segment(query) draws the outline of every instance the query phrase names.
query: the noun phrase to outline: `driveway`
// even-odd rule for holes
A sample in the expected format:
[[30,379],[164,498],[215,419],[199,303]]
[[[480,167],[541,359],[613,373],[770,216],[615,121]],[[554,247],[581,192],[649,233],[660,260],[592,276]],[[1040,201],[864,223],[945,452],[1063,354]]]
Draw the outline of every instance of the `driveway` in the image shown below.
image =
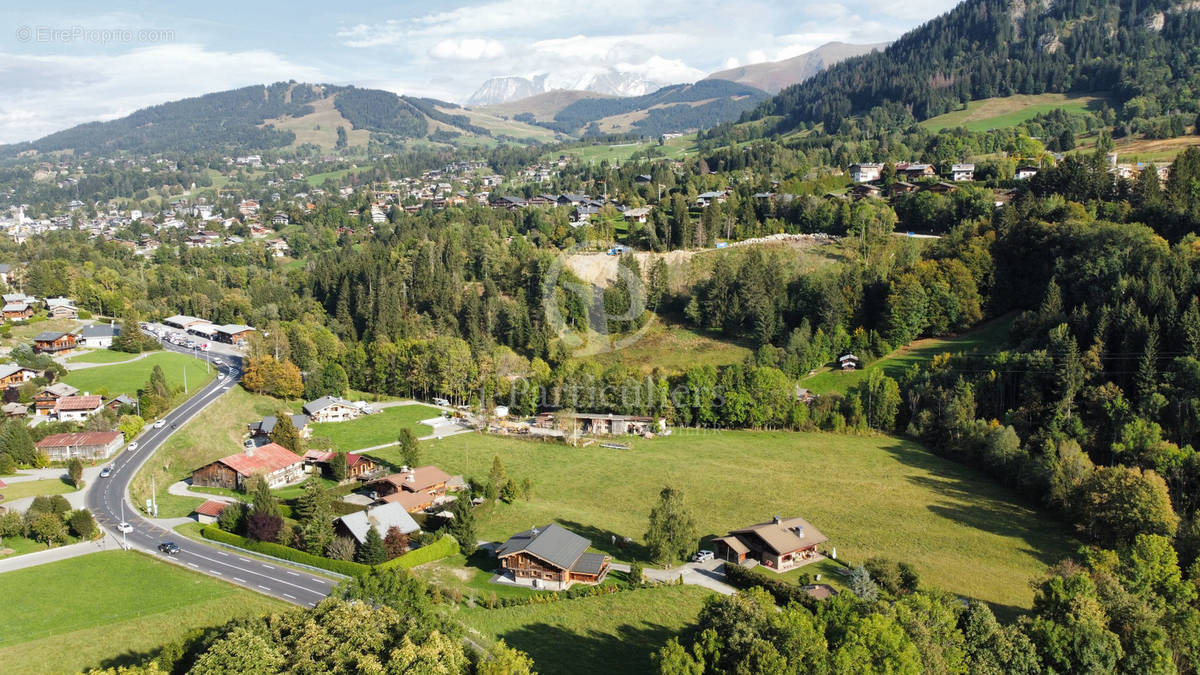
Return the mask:
[[[702,563],[689,562],[676,567],[665,569],[649,567],[644,568],[644,574],[650,580],[662,582],[674,582],[682,576],[684,584],[701,586],[725,595],[733,595],[737,593],[737,589],[723,582],[723,561],[717,560],[712,560]],[[629,564],[615,563],[610,566],[615,571],[629,572]]]

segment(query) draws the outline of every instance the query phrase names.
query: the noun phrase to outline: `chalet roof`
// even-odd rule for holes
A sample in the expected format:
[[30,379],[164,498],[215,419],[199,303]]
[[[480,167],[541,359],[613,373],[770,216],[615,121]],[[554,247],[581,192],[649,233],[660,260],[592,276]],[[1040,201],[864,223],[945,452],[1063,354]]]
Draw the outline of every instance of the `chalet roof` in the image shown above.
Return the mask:
[[515,534],[497,549],[497,557],[504,557],[525,551],[564,570],[572,568],[591,544],[587,539],[563,528],[554,522],[542,528],[535,528]]
[[59,398],[56,403],[56,409],[59,411],[83,411],[94,410],[102,406],[102,397],[98,395],[88,395],[86,396],[64,396]]
[[7,403],[0,407],[0,411],[6,415],[22,415],[22,416],[28,412],[28,406],[15,402]]
[[113,431],[94,431],[90,432],[61,433],[48,436],[36,444],[37,448],[92,446],[105,446],[122,436],[121,432]]
[[53,342],[69,334],[66,332],[48,331],[40,333],[34,337],[34,342]]
[[592,575],[599,575],[603,570],[606,559],[605,555],[597,553],[587,553],[583,553],[572,567],[571,571],[576,573]]
[[4,364],[0,364],[0,379],[6,378],[25,370],[29,370],[32,372],[36,372],[31,369],[12,363],[8,363]]
[[417,492],[426,490],[432,487],[449,481],[450,475],[436,466],[428,465],[426,466],[413,468],[406,472],[401,472],[388,475],[380,480],[390,483],[398,488],[402,488],[411,492]]
[[37,394],[49,394],[55,398],[74,395],[80,390],[73,386],[63,382],[59,382],[45,387],[40,390]]
[[305,404],[303,408],[304,413],[310,416],[327,408],[337,405],[350,405],[349,402],[339,397],[325,396]]
[[229,506],[229,503],[215,500],[207,500],[195,509],[194,511],[199,514],[216,518]]
[[268,444],[217,460],[232,469],[239,474],[247,477],[257,473],[271,473],[303,462],[302,458],[280,445],[272,442]]
[[786,553],[822,543],[829,540],[825,536],[803,518],[796,518],[774,520],[733,531],[731,535],[748,535],[757,537],[769,548],[778,554]]
[[[261,421],[250,423],[248,427],[250,431],[264,434],[268,434],[272,433],[278,421],[277,416],[265,416]],[[297,430],[303,430],[308,424],[310,419],[307,415],[301,414],[294,414],[290,416],[293,424]]]
[[3,311],[8,312],[12,312],[23,311],[29,308],[29,303],[22,301],[17,302],[12,302],[4,304]]
[[92,324],[81,328],[79,336],[82,338],[97,338],[114,337],[120,333],[120,328],[114,325],[100,323],[102,324]]
[[952,165],[951,172],[970,171],[974,171],[975,167],[974,163],[961,163]]
[[364,511],[360,511],[343,516],[338,519],[360,544],[365,542],[369,527],[373,527],[383,538],[392,525],[398,527],[402,533],[408,534],[419,531],[420,527],[404,507],[398,504],[387,504]]
[[65,307],[74,309],[75,307],[74,303],[71,299],[63,297],[56,298],[47,298],[45,301],[47,308],[52,309],[58,307]]
[[381,498],[380,501],[389,504],[398,504],[404,507],[407,512],[433,503],[435,499],[434,495],[424,491],[416,492],[410,492],[401,490]]

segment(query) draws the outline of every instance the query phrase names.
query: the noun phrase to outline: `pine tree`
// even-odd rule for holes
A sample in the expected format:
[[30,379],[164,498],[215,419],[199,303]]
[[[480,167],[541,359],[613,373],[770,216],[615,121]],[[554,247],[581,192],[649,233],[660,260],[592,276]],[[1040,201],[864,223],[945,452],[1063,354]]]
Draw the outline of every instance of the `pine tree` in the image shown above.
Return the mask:
[[453,504],[450,510],[453,517],[446,530],[458,541],[462,555],[471,556],[476,550],[478,545],[475,519],[475,515],[469,499],[461,495]]
[[259,514],[280,517],[281,514],[278,503],[271,491],[269,485],[263,476],[257,475],[251,478],[252,505],[254,514]]
[[378,565],[388,560],[387,552],[382,538],[375,527],[371,525],[368,529],[365,540],[359,548],[355,558],[357,562],[368,565]]
[[399,435],[398,441],[401,460],[406,466],[415,467],[420,464],[420,451],[418,441],[411,429],[407,428],[403,428]]
[[502,460],[498,455],[494,455],[492,465],[489,474],[489,481],[498,491],[507,477]]
[[303,454],[303,440],[298,429],[293,423],[291,415],[288,411],[277,411],[276,416],[276,423],[269,436],[271,442],[278,444],[297,454]]

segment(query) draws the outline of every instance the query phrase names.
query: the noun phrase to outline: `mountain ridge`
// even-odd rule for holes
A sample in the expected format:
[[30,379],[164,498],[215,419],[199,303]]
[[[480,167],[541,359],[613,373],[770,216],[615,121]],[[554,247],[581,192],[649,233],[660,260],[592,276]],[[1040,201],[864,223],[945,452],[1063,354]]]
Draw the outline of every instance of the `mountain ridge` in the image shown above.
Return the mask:
[[789,86],[803,82],[826,68],[848,59],[885,48],[890,43],[856,44],[832,41],[810,51],[787,59],[749,64],[711,73],[704,79],[723,79],[753,86],[774,95]]

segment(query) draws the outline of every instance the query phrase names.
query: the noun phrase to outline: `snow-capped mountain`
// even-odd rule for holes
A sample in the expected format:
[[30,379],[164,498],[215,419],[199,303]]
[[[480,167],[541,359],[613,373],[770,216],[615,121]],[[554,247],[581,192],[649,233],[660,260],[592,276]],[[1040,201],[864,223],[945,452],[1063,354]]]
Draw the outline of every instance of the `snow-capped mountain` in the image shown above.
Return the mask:
[[639,96],[647,94],[673,82],[648,79],[637,73],[620,71],[615,68],[596,68],[574,73],[546,73],[528,77],[513,76],[492,78],[483,83],[465,103],[471,106],[489,105],[510,102],[549,91],[563,90],[587,91],[618,96]]

